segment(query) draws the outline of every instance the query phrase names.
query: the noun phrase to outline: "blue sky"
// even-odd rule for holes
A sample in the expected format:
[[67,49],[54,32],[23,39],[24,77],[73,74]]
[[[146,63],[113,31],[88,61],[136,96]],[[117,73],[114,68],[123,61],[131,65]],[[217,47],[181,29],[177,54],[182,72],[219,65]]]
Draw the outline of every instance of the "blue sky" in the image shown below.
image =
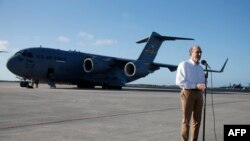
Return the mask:
[[[219,69],[227,58],[230,58],[224,73],[218,74],[213,74],[213,82],[215,86],[222,86],[237,83],[247,86],[250,82],[250,65],[249,61],[250,43],[250,1],[246,0],[236,1],[221,0],[205,1],[191,0],[187,1],[167,0],[126,0],[122,1],[114,0],[13,0],[0,0],[0,49],[10,53],[0,53],[0,80],[16,80],[15,76],[8,71],[6,67],[6,63],[9,57],[19,50],[28,47],[42,46],[65,50],[75,50],[84,52],[131,59],[137,59],[145,44],[136,44],[135,42],[150,35],[153,30],[163,35],[186,37],[194,38],[194,41],[178,41],[164,42],[161,47],[155,60],[155,62],[170,64],[179,64],[180,62],[189,58],[188,53],[189,48],[194,44],[198,44],[202,47],[203,53],[202,59],[206,59],[212,68]],[[154,73],[133,83],[169,85],[175,84],[175,72],[171,73],[168,69],[162,68]]]

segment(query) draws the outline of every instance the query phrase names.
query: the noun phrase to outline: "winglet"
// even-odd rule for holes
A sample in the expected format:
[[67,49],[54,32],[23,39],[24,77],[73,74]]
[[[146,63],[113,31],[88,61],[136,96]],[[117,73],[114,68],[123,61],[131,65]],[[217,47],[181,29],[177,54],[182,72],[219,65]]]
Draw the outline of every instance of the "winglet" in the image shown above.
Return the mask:
[[214,72],[219,73],[223,72],[226,65],[228,61],[228,58],[227,58],[221,69],[222,70],[208,70],[208,72]]
[[223,72],[228,60],[228,57],[225,62],[220,71],[221,72]]

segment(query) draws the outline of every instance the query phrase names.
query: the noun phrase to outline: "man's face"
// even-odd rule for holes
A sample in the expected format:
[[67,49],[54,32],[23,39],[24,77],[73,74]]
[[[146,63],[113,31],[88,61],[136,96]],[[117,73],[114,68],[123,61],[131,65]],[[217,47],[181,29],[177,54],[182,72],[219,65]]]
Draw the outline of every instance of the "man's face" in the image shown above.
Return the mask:
[[190,56],[193,61],[197,63],[198,63],[201,58],[202,51],[201,50],[199,47],[194,47],[192,50],[191,56]]

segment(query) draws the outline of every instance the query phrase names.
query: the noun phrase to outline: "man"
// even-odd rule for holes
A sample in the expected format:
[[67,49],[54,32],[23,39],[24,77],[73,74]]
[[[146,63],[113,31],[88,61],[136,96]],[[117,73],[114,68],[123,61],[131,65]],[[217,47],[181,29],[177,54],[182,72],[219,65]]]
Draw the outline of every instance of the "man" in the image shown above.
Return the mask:
[[189,137],[189,125],[192,114],[193,121],[192,119],[191,137],[191,141],[197,141],[198,139],[199,129],[201,122],[202,111],[203,103],[203,97],[202,92],[205,88],[205,76],[204,71],[202,67],[199,62],[200,61],[202,52],[200,46],[196,45],[195,45],[191,47],[189,51],[190,59],[182,62],[179,65],[177,69],[176,80],[176,85],[180,86],[182,89],[181,94],[180,92],[181,99],[183,116],[181,128],[181,137],[182,141],[188,141]]

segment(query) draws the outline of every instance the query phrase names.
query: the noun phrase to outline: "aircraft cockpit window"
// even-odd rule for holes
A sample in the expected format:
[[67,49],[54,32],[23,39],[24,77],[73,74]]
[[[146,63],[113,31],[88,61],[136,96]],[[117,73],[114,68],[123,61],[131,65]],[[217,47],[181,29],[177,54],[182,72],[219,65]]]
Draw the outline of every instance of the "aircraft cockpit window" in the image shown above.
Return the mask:
[[17,55],[21,54],[21,52],[19,51],[14,54]]
[[28,52],[24,50],[25,51],[19,51],[14,55],[21,55],[26,57],[33,58],[33,54],[30,52]]
[[19,51],[14,54],[17,55],[21,53]]

